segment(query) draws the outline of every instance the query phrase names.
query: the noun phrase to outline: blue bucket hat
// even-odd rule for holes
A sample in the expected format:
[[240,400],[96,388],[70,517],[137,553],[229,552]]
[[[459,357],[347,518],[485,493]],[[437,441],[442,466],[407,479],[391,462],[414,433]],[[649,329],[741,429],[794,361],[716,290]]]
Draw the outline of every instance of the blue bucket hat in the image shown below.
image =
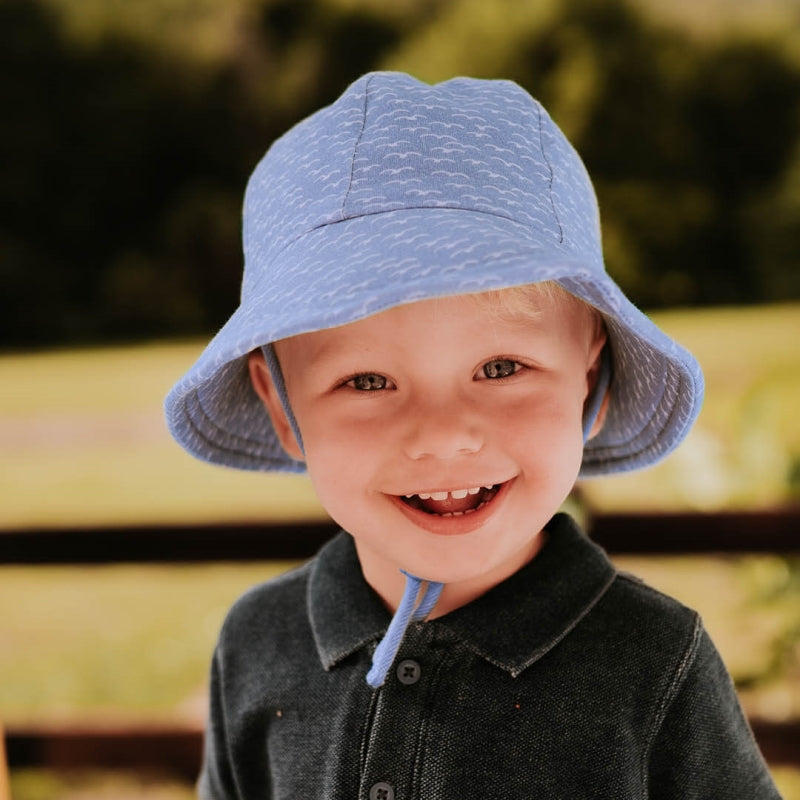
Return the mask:
[[628,300],[604,269],[597,203],[591,182],[579,156],[539,103],[513,82],[459,78],[431,86],[402,73],[376,72],[356,80],[337,101],[296,125],[273,144],[252,174],[245,194],[243,233],[245,267],[240,306],[165,400],[170,433],[189,453],[209,462],[250,470],[304,471],[304,465],[283,452],[264,407],[250,384],[246,355],[282,338],[353,322],[391,307],[433,297],[487,291],[552,280],[602,313],[608,334],[612,379],[605,423],[600,433],[585,443],[581,477],[640,468],[656,462],[680,443],[698,414],[703,394],[703,377],[696,360],[661,331]]

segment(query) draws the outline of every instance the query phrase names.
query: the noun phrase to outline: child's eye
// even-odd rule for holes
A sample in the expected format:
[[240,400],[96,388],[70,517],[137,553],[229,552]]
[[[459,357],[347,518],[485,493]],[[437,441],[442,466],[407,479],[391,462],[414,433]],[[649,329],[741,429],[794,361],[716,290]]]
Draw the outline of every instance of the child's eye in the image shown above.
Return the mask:
[[484,364],[481,370],[482,375],[478,377],[489,379],[498,379],[508,377],[519,371],[523,366],[512,359],[494,359]]
[[367,391],[365,392],[376,391],[391,388],[390,383],[386,377],[378,374],[369,373],[355,376],[346,382],[346,385],[351,387],[359,391]]

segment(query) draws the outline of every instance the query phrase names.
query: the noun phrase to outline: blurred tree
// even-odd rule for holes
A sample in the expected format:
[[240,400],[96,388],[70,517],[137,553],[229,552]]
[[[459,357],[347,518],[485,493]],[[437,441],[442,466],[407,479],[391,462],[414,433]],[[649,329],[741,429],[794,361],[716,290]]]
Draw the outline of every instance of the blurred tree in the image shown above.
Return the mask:
[[[164,273],[162,223],[190,181],[227,186],[248,170],[239,158],[236,133],[229,124],[231,99],[223,80],[211,81],[200,89],[187,81],[180,66],[133,47],[127,40],[106,39],[88,51],[69,49],[60,35],[56,20],[34,1],[8,0],[0,4],[0,99],[13,111],[0,128],[0,146],[7,156],[8,171],[1,190],[4,288],[0,329],[7,344],[45,344],[204,330],[211,322],[219,278],[210,290],[199,282],[177,287],[175,277]],[[152,313],[158,304],[141,305],[143,316],[133,326],[130,314],[115,318],[106,287],[114,283],[115,261],[132,253],[137,264],[137,286],[148,285],[155,295],[178,287],[194,295],[195,314],[174,313],[166,297],[160,301],[161,314]]]
[[516,79],[544,102],[581,152],[595,180],[603,214],[606,252],[611,272],[639,305],[767,301],[800,296],[798,281],[800,117],[800,66],[762,40],[694,39],[684,30],[660,27],[621,0],[404,0],[389,4],[378,0],[148,0],[132,5],[109,0],[0,0],[0,100],[7,111],[0,130],[5,176],[0,188],[0,341],[6,348],[208,332],[221,325],[235,304],[240,281],[239,208],[246,177],[269,143],[297,120],[334,99],[355,77],[372,68],[402,68],[430,81],[465,73]]
[[[602,213],[606,256],[610,272],[638,304],[650,308],[673,305],[765,302],[800,297],[794,253],[799,220],[787,174],[800,138],[800,67],[783,55],[775,37],[698,39],[685,29],[658,25],[625,0],[572,0],[560,3],[513,4],[506,0],[492,0],[478,13],[472,0],[450,6],[393,55],[391,66],[407,70],[425,62],[426,49],[436,53],[418,73],[433,81],[463,69],[472,60],[481,75],[514,78],[542,101],[582,154],[596,185]],[[776,232],[782,245],[771,244],[755,233],[755,204],[762,210],[757,223]]]
[[[0,101],[13,112],[0,128],[0,145],[9,167],[0,192],[0,276],[4,287],[0,302],[0,340],[6,346],[28,346],[207,332],[221,324],[235,304],[241,277],[239,210],[246,177],[271,140],[305,114],[333,100],[349,82],[368,69],[416,17],[382,16],[360,8],[342,9],[312,0],[278,0],[256,4],[257,15],[243,15],[229,59],[201,65],[183,60],[180,53],[143,45],[140,26],[130,38],[117,28],[94,27],[90,38],[77,44],[50,5],[32,0],[0,1]],[[89,3],[87,13],[99,8]]]
[[759,284],[759,295],[777,298],[800,298],[800,141],[798,141],[787,168],[769,185],[747,197],[742,220],[749,247],[747,253],[751,267]]
[[[800,133],[800,71],[766,43],[729,40],[699,48],[686,33],[650,25],[626,3],[574,0],[511,59],[505,71],[541,98],[573,139],[595,181],[601,204],[609,269],[641,306],[735,303],[783,299],[776,282],[762,279],[760,260],[753,257],[748,221],[753,196],[761,196],[787,170]],[[777,272],[791,271],[791,261],[783,258]],[[782,291],[791,291],[792,281],[782,281]]]
[[[766,264],[758,230],[750,225],[755,221],[749,212],[758,197],[769,206],[781,205],[785,211],[790,207],[773,192],[777,184],[786,190],[791,180],[792,157],[800,141],[800,73],[772,47],[762,42],[728,41],[702,54],[697,71],[698,78],[686,92],[687,134],[692,136],[695,150],[691,165],[698,179],[714,198],[713,214],[704,229],[688,243],[695,253],[696,272],[694,302],[735,302],[748,297],[754,300],[775,300],[798,296],[797,254],[786,253],[778,263]],[[774,282],[776,268],[786,276],[786,280]],[[797,216],[791,225],[796,234],[800,220]]]

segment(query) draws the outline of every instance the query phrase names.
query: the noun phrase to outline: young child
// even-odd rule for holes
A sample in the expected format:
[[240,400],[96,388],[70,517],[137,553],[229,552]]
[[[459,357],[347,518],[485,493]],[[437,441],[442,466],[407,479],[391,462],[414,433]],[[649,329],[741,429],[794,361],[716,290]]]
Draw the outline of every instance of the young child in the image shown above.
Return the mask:
[[404,74],[374,73],[357,80],[335,103],[303,121],[274,143],[251,177],[244,204],[245,271],[241,305],[166,401],[170,431],[185,448],[204,460],[245,469],[307,471],[324,507],[343,530],[308,565],[247,593],[228,615],[213,659],[210,715],[200,787],[201,797],[340,800],[587,798],[757,799],[778,796],[738,704],[730,679],[696,614],[616,569],[559,509],[578,477],[643,467],[663,457],[682,440],[698,413],[704,387],[698,364],[631,304],[604,271],[596,198],[578,155],[539,104],[514,83],[460,78],[430,87]]

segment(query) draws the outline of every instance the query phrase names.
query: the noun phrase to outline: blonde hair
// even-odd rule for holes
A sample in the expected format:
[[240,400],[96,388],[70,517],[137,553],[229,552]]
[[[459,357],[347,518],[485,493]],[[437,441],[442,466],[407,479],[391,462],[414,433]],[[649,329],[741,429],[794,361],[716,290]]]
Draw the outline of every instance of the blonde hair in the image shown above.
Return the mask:
[[541,313],[542,301],[557,306],[578,308],[588,315],[592,325],[594,338],[604,335],[606,329],[601,313],[593,306],[567,291],[559,284],[553,281],[545,281],[538,283],[528,284],[501,289],[481,292],[471,295],[477,303],[489,306],[496,311],[499,318],[527,314],[534,317]]

